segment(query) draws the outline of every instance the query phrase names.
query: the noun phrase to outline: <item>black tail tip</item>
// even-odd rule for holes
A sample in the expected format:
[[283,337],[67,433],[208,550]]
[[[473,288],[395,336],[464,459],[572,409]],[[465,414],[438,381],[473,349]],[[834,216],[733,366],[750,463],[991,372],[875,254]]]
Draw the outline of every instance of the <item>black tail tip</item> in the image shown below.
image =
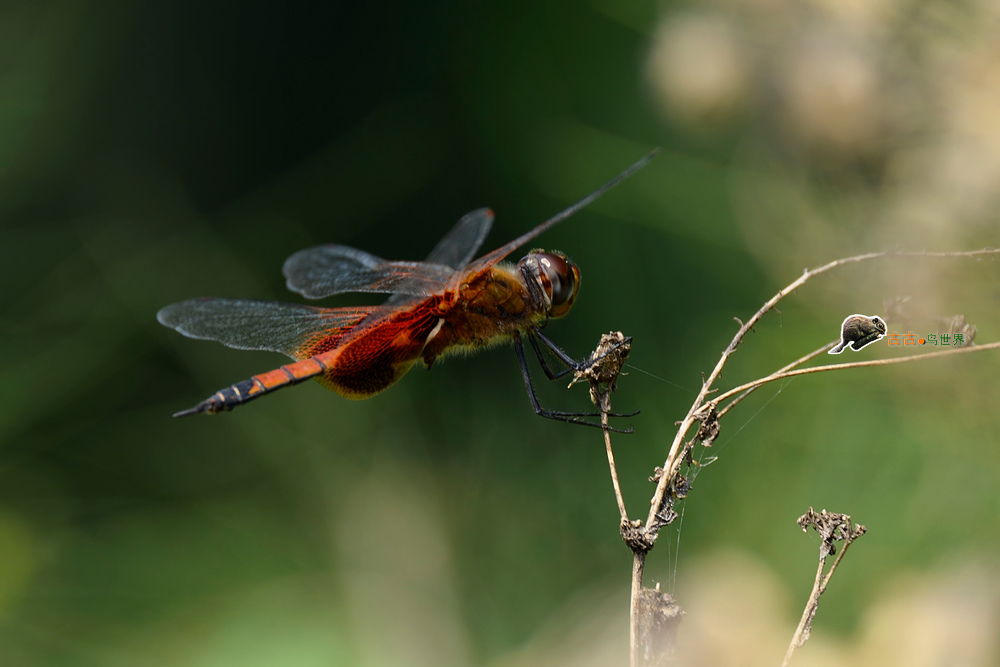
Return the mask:
[[213,414],[224,410],[225,406],[214,396],[188,409],[177,412],[172,415],[174,418],[185,417],[203,413]]

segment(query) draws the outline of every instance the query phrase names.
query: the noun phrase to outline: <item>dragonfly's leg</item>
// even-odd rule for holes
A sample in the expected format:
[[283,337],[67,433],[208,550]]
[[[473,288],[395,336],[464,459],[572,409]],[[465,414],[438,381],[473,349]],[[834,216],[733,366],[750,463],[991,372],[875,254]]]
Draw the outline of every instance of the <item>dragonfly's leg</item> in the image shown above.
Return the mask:
[[[570,357],[556,344],[543,334],[539,327],[533,326],[529,337],[542,365],[546,368],[539,348],[532,338],[537,337],[555,356],[567,366],[567,370],[560,373],[554,377],[560,377],[570,370],[577,371],[582,371],[598,363],[610,354],[616,351],[623,345],[630,343],[632,338],[628,337],[621,341],[616,343],[597,357],[583,361],[577,361]],[[551,375],[549,379],[555,379]]]
[[[576,367],[568,365],[562,370],[557,372],[553,371],[549,366],[542,351],[537,342],[535,335],[528,333],[527,338],[532,347],[542,369],[548,379],[553,380],[564,376],[571,371],[579,370]],[[564,360],[560,356],[560,361]]]
[[[562,412],[550,411],[542,408],[536,396],[524,353],[523,344],[519,335],[515,334],[514,343],[515,353],[517,357],[530,402],[535,413],[545,418],[563,422],[599,428],[621,433],[633,433],[633,428],[622,429],[583,419],[585,417],[600,417],[600,412]],[[608,416],[620,416],[610,414]]]
[[[557,345],[541,332],[540,328],[533,326],[531,331],[528,335],[540,361],[542,360],[542,354],[540,349],[534,339],[536,337],[551,351],[553,355],[568,368],[558,375],[553,376],[549,375],[550,379],[554,379],[554,377],[559,377],[569,371],[579,371],[584,369],[586,364],[577,361],[571,357]],[[542,362],[543,369],[548,368]]]
[[[528,339],[545,374],[551,380],[564,376],[571,371],[580,372],[601,361],[609,354],[617,350],[623,344],[631,342],[631,337],[615,345],[597,357],[583,362],[578,362],[571,358],[557,345],[542,333],[537,327],[533,327],[532,332],[527,334]],[[536,337],[541,340],[554,355],[567,366],[563,371],[553,372],[546,363],[544,354],[536,341]],[[608,413],[613,417],[630,417],[638,415],[641,411],[636,411],[629,413]]]

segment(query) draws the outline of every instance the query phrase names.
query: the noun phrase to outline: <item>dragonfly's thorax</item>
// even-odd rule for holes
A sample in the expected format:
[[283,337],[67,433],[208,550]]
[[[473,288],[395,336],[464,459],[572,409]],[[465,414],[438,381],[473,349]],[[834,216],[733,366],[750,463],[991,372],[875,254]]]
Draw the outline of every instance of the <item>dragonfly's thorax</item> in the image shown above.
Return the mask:
[[438,311],[443,323],[428,340],[422,356],[428,365],[440,356],[458,351],[469,351],[509,340],[515,332],[522,331],[551,317],[560,317],[566,314],[573,302],[579,285],[579,270],[561,254],[532,252],[516,265],[500,263],[477,275],[470,276],[438,303]]

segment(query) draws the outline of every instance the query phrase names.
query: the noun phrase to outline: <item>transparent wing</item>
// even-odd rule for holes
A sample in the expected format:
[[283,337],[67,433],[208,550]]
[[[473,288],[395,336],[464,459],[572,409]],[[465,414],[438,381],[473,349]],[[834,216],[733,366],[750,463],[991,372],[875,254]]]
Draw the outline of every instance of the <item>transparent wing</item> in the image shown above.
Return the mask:
[[[475,255],[491,229],[494,217],[493,211],[487,208],[482,208],[473,211],[466,215],[445,235],[428,256],[425,262],[431,264],[450,267],[455,270],[462,269]],[[402,292],[396,292],[384,304],[398,306],[411,302],[424,295],[413,295]]]
[[330,337],[339,339],[380,307],[325,308],[269,301],[204,298],[175,303],[160,310],[157,314],[158,322],[190,338],[215,340],[231,348],[280,352],[294,358],[301,358],[300,351],[310,348],[317,340]]
[[416,262],[394,262],[385,260],[369,253],[345,246],[335,245],[325,245],[302,250],[289,257],[284,264],[283,269],[288,289],[301,294],[307,298],[316,299],[346,292],[368,292],[428,296],[441,290],[453,272],[449,266]]
[[367,292],[386,293],[404,296],[429,296],[442,290],[455,269],[462,268],[471,260],[489,233],[493,220],[493,212],[484,208],[473,211],[462,218],[458,222],[433,249],[425,262],[410,262],[388,261],[366,252],[345,246],[335,245],[319,246],[297,252],[286,260],[283,270],[288,288],[308,298],[316,299],[347,292]]
[[610,189],[642,168],[660,152],[657,148],[593,192],[536,227],[504,245],[472,262],[467,268],[469,274],[478,274],[499,262],[515,250],[591,203]]
[[447,266],[457,270],[465,267],[473,258],[487,236],[492,226],[494,215],[490,209],[482,208],[473,211],[462,217],[456,224],[441,240],[430,253],[425,261],[428,263]]

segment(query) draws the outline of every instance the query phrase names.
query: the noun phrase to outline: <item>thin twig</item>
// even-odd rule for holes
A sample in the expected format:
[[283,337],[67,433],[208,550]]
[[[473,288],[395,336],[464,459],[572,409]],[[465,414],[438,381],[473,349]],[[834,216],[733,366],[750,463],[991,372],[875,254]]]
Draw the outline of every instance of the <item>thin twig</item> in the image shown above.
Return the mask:
[[853,539],[846,541],[840,552],[837,556],[829,571],[823,581],[820,590],[821,595],[826,589],[840,562],[846,553],[847,550],[853,542]]
[[589,384],[591,400],[599,409],[611,479],[620,515],[620,528],[623,539],[633,553],[633,572],[630,596],[630,667],[639,667],[643,648],[640,644],[639,630],[642,612],[640,608],[641,578],[645,554],[651,546],[645,541],[641,521],[630,522],[621,490],[613,452],[609,422],[611,410],[611,395],[615,388],[618,377],[630,351],[631,338],[626,337],[620,331],[602,335],[600,342],[590,357],[575,373],[570,385],[584,381]]
[[[837,342],[833,342],[826,345],[811,352],[788,364],[777,371],[774,374],[782,373],[795,368],[811,360],[835,346]],[[761,385],[757,385],[749,388],[718,412],[716,416],[720,418],[756,390]],[[719,402],[717,398],[716,405]]]
[[825,562],[822,556],[819,561],[813,587],[799,623],[787,650],[783,660],[782,667],[787,667],[795,650],[803,645],[805,640],[802,636],[806,627],[810,625],[818,608],[819,599],[821,594],[821,589]]
[[[775,373],[727,391],[714,398],[708,403],[715,404],[741,392],[752,390],[771,382],[807,374],[857,368],[894,365],[914,361],[919,361],[953,355],[1000,348],[1000,341],[987,344],[956,348],[929,353],[912,355],[893,359],[880,359],[839,364],[833,364]],[[727,410],[738,401],[742,399],[741,395],[724,409]]]
[[633,562],[630,595],[630,667],[640,667],[641,653],[642,649],[639,644],[639,635],[640,613],[639,600],[642,584],[642,573],[644,566],[645,552],[638,550],[633,550]]
[[611,443],[609,419],[611,412],[611,395],[616,387],[617,379],[630,352],[631,339],[620,332],[613,332],[602,336],[598,345],[587,360],[575,372],[569,386],[585,381],[589,386],[591,400],[599,410],[611,477],[623,527],[629,521],[621,491]]
[[[821,536],[819,561],[813,587],[801,618],[784,657],[782,667],[787,667],[795,650],[803,645],[808,639],[811,632],[811,624],[818,610],[819,601],[851,543],[866,532],[866,526],[859,524],[853,524],[849,515],[823,511],[816,513],[811,506],[808,512],[798,519],[798,523],[805,532],[811,525]],[[825,577],[823,575],[826,559],[836,552],[835,542],[843,541],[844,545]]]
[[[1000,253],[1000,249],[986,249],[962,252],[887,251],[867,254],[835,260],[813,270],[805,270],[803,275],[778,292],[759,309],[747,322],[742,324],[729,345],[724,351],[712,372],[707,377],[686,416],[681,422],[671,445],[650,504],[650,508],[645,525],[648,541],[653,542],[661,523],[658,516],[667,492],[677,475],[686,449],[684,442],[688,432],[698,419],[695,415],[704,414],[706,407],[705,400],[722,371],[730,356],[734,353],[744,337],[762,317],[775,307],[781,300],[815,277],[833,269],[870,260],[891,257],[949,258],[995,256]],[[769,382],[803,372],[793,371],[783,375],[775,374],[763,379]],[[747,391],[765,382],[760,381],[742,386],[738,391]],[[918,357],[924,359],[941,355],[936,353]],[[983,350],[989,348],[984,345],[969,349]],[[844,364],[843,367],[857,367],[853,364]],[[894,364],[901,360],[887,360]],[[813,369],[806,369],[810,372],[818,372]]]
[[[675,498],[683,497],[689,483],[680,475],[680,466],[696,441],[708,446],[718,436],[718,419],[760,386],[773,381],[815,372],[892,364],[976,350],[985,350],[1000,347],[1000,343],[958,349],[897,359],[831,365],[794,370],[833,347],[831,343],[805,355],[764,378],[743,385],[706,401],[728,360],[751,329],[784,298],[813,278],[833,269],[865,261],[893,256],[937,258],[978,257],[1000,255],[1000,249],[985,249],[970,252],[915,252],[885,251],[836,260],[803,274],[768,300],[746,323],[741,322],[738,331],[703,384],[677,431],[664,464],[653,478],[657,483],[646,522],[629,520],[621,492],[610,441],[607,414],[610,410],[609,397],[624,359],[617,360],[618,366],[610,373],[597,362],[598,354],[596,350],[589,366],[577,374],[575,381],[586,379],[591,383],[591,399],[601,407],[608,461],[620,513],[622,534],[633,553],[630,611],[630,660],[632,667],[638,667],[643,655],[639,634],[642,612],[639,607],[640,597],[650,589],[642,589],[645,556],[655,543],[660,527],[670,522],[668,510]],[[826,577],[822,578],[825,555],[821,559],[811,600],[818,601],[843,555],[843,550]],[[793,642],[804,640],[816,607],[812,603],[806,614]],[[670,610],[671,626],[675,629],[682,612],[675,604]],[[685,442],[688,432],[696,421],[701,423],[697,435]],[[602,391],[596,374],[603,374],[608,387]],[[733,396],[737,397],[719,411],[719,403]]]
[[622,522],[627,522],[628,518],[623,497],[621,490],[611,442],[611,432],[609,428],[609,419],[608,415],[610,411],[610,391],[604,393],[601,397],[599,409],[601,414],[601,422],[603,427],[604,437],[611,478]]

